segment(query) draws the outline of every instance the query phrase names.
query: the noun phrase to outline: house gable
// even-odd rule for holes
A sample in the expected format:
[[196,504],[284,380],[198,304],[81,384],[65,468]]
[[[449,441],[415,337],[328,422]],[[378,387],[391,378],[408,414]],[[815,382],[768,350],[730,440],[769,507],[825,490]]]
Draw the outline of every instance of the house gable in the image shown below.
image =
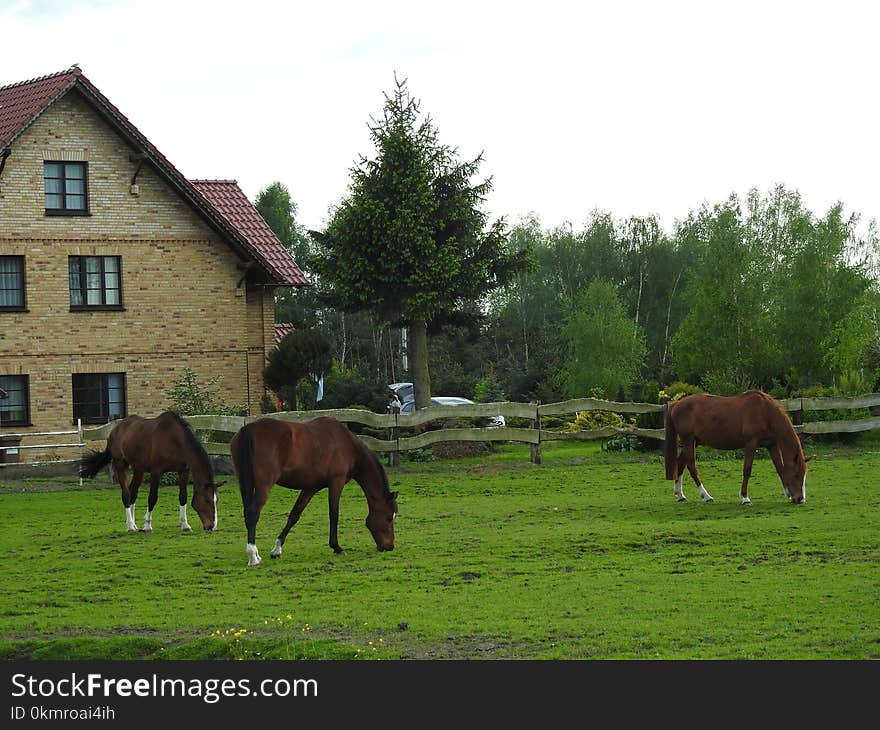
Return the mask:
[[[77,66],[67,71],[0,88],[0,171],[5,167],[16,152],[18,140],[50,109],[73,92],[79,93],[87,104],[111,126],[130,149],[129,157],[134,169],[128,191],[134,195],[140,194],[138,176],[145,165],[151,166],[184,201],[247,263],[250,277],[260,283],[272,286],[301,286],[309,284],[308,280],[277,239],[253,241],[213,206],[159,151],[82,73]],[[0,173],[0,194],[3,188],[3,177]]]

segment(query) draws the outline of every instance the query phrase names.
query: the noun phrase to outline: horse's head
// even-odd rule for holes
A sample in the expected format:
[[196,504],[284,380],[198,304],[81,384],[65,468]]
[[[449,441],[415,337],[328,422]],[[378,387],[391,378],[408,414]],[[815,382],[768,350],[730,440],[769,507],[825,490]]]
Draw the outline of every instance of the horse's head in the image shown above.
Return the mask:
[[394,522],[397,516],[398,509],[396,500],[398,495],[396,491],[387,494],[375,504],[371,505],[366,521],[366,526],[372,535],[379,551],[389,551],[394,549]]
[[203,527],[206,531],[215,531],[217,527],[217,489],[223,484],[210,481],[202,482],[194,481],[193,495],[191,503],[192,508],[196,511],[202,523]]
[[782,480],[784,490],[786,495],[793,504],[801,504],[805,502],[806,498],[806,484],[807,468],[806,463],[812,459],[813,455],[805,457],[799,449],[790,461],[786,461],[783,467]]

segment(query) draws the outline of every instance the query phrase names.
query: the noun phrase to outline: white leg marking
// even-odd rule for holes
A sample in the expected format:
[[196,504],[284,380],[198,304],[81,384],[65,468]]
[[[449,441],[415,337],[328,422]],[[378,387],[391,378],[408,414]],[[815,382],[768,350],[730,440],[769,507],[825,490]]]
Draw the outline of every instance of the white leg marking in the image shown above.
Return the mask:
[[704,487],[701,482],[699,485],[699,492],[700,496],[705,502],[710,503],[715,501],[710,494],[706,491]]
[[186,513],[186,505],[181,505],[180,508],[180,520],[179,520],[182,531],[188,532],[192,530],[188,523]]
[[749,497],[742,497],[741,501],[741,505],[746,506],[750,506],[752,503]]
[[151,532],[152,528],[151,524],[152,514],[151,510],[148,510],[145,515],[144,520],[142,531],[147,532]]
[[802,496],[803,502],[806,502],[806,473],[803,480],[802,489]]
[[280,539],[276,539],[275,544],[273,548],[270,553],[270,557],[276,558],[280,557],[282,553],[282,544]]
[[214,518],[211,532],[216,531],[218,522],[217,503],[217,495],[215,490],[213,501],[214,507]]
[[683,474],[675,481],[674,486],[674,496],[678,501],[682,502],[687,500],[683,492]]
[[256,545],[251,543],[247,543],[246,548],[246,552],[248,556],[248,566],[252,566],[260,564],[262,560],[260,556]]
[[125,509],[126,515],[126,527],[128,531],[137,531],[137,529],[134,517],[134,506],[133,504]]

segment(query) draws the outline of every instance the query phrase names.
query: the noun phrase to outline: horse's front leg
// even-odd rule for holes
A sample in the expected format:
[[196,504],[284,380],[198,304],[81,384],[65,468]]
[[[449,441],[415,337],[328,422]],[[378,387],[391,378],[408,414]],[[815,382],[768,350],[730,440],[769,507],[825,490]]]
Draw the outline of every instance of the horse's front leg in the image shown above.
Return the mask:
[[687,468],[687,462],[686,444],[683,444],[681,451],[677,459],[677,476],[674,483],[674,497],[680,502],[685,502],[687,499],[683,491],[683,476]]
[[755,452],[757,448],[756,444],[749,443],[744,447],[743,470],[743,477],[740,494],[741,498],[741,504],[749,507],[752,503],[748,495],[748,483],[751,473]]
[[157,502],[159,484],[161,475],[151,472],[150,477],[151,483],[148,498],[148,509],[144,517],[143,532],[152,532],[152,513]]
[[123,462],[116,462],[113,466],[121,487],[122,493],[122,499],[125,510],[126,520],[126,529],[130,532],[138,532],[135,519],[135,505],[139,488],[143,478],[143,472],[133,469],[133,474],[130,484],[128,478],[127,465]]
[[184,470],[179,473],[178,485],[179,487],[179,522],[181,530],[185,532],[191,532],[191,528],[187,520],[186,510],[187,498],[187,486],[189,478],[189,470]]
[[256,527],[260,514],[262,508],[266,501],[266,496],[260,496],[261,490],[257,488],[250,504],[244,510],[244,515],[247,532],[247,539],[246,552],[248,556],[248,566],[254,566],[260,564],[262,560],[255,542],[256,531]]
[[297,522],[305,508],[316,492],[314,489],[308,490],[303,489],[300,493],[291,511],[290,511],[286,525],[280,533],[273,548],[270,553],[271,558],[277,558],[281,557],[283,545],[289,532]]
[[333,549],[335,554],[344,554],[344,550],[339,546],[337,533],[338,529],[339,503],[343,488],[346,482],[342,478],[332,481],[328,486],[329,518],[330,523],[329,542],[329,546]]
[[771,457],[783,488],[786,498],[791,499],[791,494],[785,484],[783,468],[784,465],[781,453],[778,445],[774,444],[768,448]]
[[[699,495],[703,501],[709,503],[714,502],[713,498],[704,487],[699,476],[696,464],[696,440],[692,439],[687,442],[683,448],[682,455],[687,468],[694,482],[698,488]],[[677,483],[677,487],[680,497],[679,501],[686,501],[681,486],[682,473],[683,469],[680,468],[679,479]]]

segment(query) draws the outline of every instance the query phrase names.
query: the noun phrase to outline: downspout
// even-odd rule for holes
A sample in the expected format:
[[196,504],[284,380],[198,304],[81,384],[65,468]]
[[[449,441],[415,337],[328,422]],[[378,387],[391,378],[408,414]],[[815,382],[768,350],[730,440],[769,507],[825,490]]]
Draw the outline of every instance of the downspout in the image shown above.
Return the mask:
[[10,156],[11,152],[10,147],[5,147],[0,158],[0,177],[2,177],[3,170],[4,170],[7,158]]

